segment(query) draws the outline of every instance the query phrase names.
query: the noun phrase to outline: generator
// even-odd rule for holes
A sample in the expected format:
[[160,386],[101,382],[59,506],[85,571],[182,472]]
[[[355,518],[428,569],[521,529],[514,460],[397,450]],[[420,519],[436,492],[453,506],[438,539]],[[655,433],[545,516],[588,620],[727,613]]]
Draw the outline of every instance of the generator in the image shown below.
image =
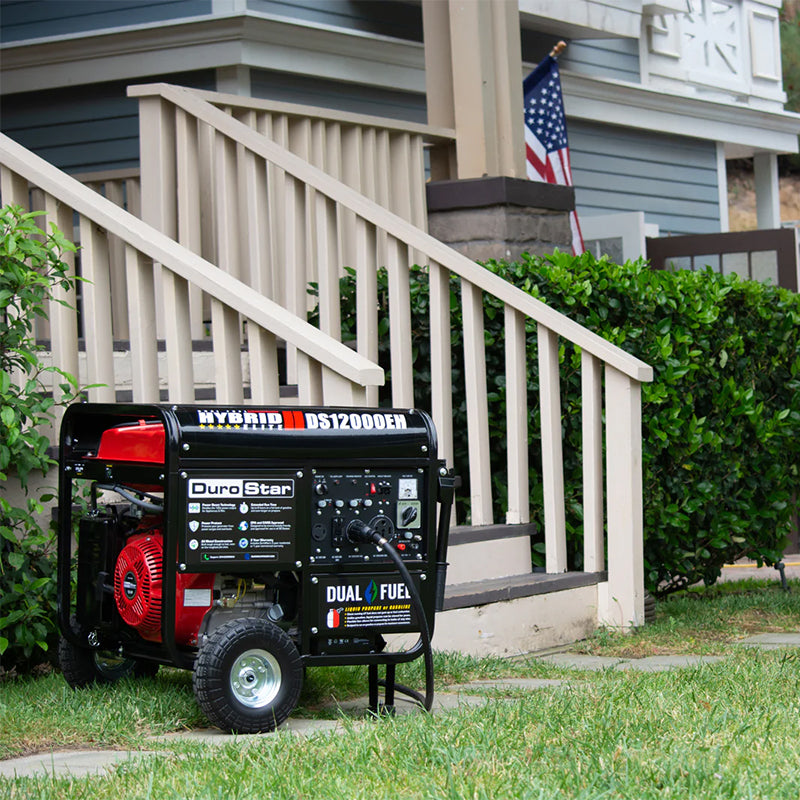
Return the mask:
[[[429,415],[414,409],[291,407],[264,408],[185,405],[81,403],[67,408],[61,426],[59,465],[58,570],[59,659],[66,681],[75,688],[125,677],[151,675],[163,664],[193,671],[194,696],[211,723],[228,732],[251,733],[273,730],[296,708],[306,666],[367,664],[370,711],[392,710],[396,691],[407,693],[429,710],[433,699],[433,673],[430,640],[444,590],[448,530],[454,479],[438,456],[435,431]],[[396,664],[425,657],[425,694],[394,683]],[[415,645],[391,648],[386,641],[415,640]]]

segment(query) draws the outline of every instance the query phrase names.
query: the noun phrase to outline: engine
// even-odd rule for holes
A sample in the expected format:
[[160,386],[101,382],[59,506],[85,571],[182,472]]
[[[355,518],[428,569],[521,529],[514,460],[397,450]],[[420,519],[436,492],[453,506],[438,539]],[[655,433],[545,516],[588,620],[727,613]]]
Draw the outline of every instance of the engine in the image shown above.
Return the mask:
[[[114,596],[117,609],[123,621],[137,631],[142,638],[155,642],[161,642],[161,617],[163,601],[163,538],[160,530],[148,526],[145,532],[135,533],[130,537],[118,556],[114,572]],[[177,644],[196,645],[199,631],[204,616],[212,604],[215,575],[179,573],[176,577],[176,617],[175,636]]]

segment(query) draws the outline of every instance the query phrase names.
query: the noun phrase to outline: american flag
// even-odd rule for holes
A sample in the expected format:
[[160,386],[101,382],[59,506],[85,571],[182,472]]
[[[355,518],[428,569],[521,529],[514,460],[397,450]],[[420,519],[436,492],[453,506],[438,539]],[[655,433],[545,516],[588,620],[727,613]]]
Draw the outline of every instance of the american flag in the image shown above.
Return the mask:
[[[548,55],[524,81],[524,109],[527,175],[530,180],[572,186],[572,181],[566,125],[558,66],[554,57]],[[576,211],[570,213],[573,254],[578,255],[584,252],[584,245]]]

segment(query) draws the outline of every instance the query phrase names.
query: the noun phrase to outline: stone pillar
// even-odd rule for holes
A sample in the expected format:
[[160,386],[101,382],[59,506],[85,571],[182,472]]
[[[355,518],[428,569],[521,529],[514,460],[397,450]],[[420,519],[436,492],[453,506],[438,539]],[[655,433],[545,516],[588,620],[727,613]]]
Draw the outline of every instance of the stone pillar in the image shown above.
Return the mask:
[[505,177],[495,177],[466,180],[429,182],[427,189],[430,234],[472,259],[482,261],[493,259],[516,260],[523,251],[541,255],[557,249],[570,253],[572,241],[569,214],[574,207],[574,188]]

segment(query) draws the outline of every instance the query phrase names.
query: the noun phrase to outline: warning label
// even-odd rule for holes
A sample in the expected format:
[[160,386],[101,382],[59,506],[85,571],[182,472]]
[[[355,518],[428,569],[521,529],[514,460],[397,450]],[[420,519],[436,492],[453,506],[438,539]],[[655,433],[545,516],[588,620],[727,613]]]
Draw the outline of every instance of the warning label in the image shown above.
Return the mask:
[[186,513],[186,565],[217,561],[240,562],[259,561],[294,562],[296,513],[295,476],[278,474],[237,477],[201,474],[192,474],[187,480]]
[[412,608],[410,594],[407,585],[391,576],[364,576],[352,575],[319,576],[320,596],[319,610],[323,628],[329,632],[359,629],[389,629],[397,631],[415,630],[416,617]]

